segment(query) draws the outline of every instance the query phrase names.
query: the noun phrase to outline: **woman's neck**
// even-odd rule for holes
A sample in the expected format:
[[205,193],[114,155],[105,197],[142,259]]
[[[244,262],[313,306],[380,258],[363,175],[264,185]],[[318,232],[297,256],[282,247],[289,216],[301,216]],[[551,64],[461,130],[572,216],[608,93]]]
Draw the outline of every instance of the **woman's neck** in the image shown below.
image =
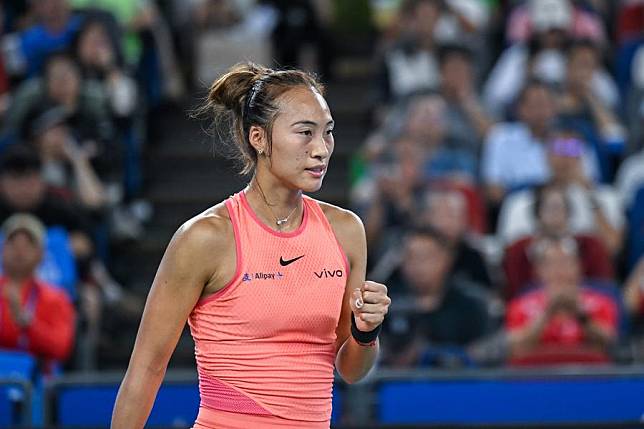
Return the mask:
[[281,231],[287,231],[295,229],[299,226],[302,212],[302,192],[299,190],[294,190],[283,187],[268,178],[263,178],[256,174],[251,180],[246,191],[246,195],[251,205],[254,209],[257,215],[268,225],[272,228]]

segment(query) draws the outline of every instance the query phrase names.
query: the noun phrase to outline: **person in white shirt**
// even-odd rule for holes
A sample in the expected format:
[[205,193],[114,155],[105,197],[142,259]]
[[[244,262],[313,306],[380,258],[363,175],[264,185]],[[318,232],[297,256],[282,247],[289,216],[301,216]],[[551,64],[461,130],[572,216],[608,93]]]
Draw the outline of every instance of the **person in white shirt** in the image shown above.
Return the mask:
[[[481,173],[488,200],[494,205],[499,204],[508,192],[548,181],[551,174],[547,157],[546,144],[556,133],[555,122],[557,114],[554,97],[551,90],[547,84],[536,80],[528,83],[519,96],[517,110],[518,122],[499,123],[491,129],[484,144],[481,165]],[[599,168],[594,152],[584,146],[581,156],[584,173],[593,180],[599,176]]]
[[[620,197],[612,186],[596,184],[584,171],[582,156],[585,144],[577,138],[565,138],[561,137],[550,142],[547,157],[552,176],[551,182],[565,188],[571,208],[570,229],[573,234],[584,233],[595,234],[613,255],[620,251],[622,244],[625,219],[624,221],[623,206]],[[497,232],[504,243],[508,244],[524,236],[533,234],[535,230],[534,217],[529,215],[533,210],[535,198],[533,190],[525,190],[509,196],[504,202],[500,211]]]

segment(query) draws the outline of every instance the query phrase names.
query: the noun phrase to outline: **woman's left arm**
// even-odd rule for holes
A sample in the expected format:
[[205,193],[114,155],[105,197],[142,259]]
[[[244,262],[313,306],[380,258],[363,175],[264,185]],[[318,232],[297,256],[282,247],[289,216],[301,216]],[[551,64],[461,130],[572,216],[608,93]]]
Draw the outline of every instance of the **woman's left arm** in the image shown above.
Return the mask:
[[[362,223],[356,215],[348,211],[339,211],[329,218],[339,242],[345,252],[350,266],[343,300],[341,316],[336,331],[336,368],[343,379],[349,383],[354,383],[365,377],[376,361],[379,350],[379,343],[377,338],[372,338],[379,330],[391,302],[385,285],[365,280],[367,256],[367,248],[364,228]],[[355,324],[352,330],[352,317]]]

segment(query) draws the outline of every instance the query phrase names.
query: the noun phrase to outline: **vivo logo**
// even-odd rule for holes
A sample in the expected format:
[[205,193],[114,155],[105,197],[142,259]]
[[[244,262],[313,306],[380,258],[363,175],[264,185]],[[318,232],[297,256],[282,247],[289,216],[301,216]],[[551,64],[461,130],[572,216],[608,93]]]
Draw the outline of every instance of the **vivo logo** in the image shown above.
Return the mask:
[[324,269],[322,271],[318,272],[314,272],[317,278],[343,277],[343,271],[338,269],[339,270],[332,271]]

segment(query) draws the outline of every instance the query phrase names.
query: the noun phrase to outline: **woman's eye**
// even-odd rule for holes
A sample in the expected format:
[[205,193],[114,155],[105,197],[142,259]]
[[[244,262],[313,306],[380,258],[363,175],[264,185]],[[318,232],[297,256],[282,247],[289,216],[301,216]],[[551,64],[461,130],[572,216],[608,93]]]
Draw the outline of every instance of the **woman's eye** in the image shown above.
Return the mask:
[[312,131],[310,130],[304,130],[306,131],[301,131],[300,134],[302,134],[306,136],[312,136]]
[[332,135],[333,133],[333,129],[330,129],[326,131],[326,135]]

